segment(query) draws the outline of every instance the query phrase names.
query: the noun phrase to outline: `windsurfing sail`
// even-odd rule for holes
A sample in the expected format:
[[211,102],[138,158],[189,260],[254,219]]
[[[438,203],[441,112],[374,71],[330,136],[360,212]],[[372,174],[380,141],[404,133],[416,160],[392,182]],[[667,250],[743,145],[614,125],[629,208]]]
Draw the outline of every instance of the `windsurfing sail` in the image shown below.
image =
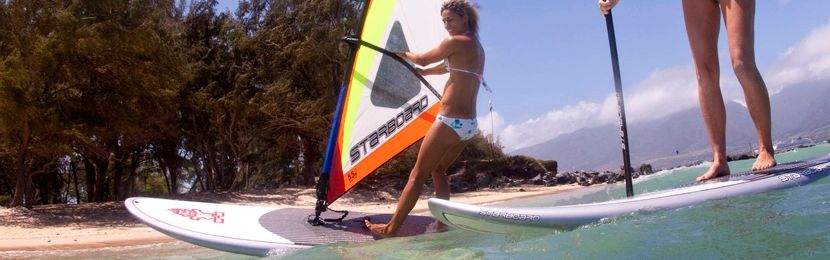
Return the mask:
[[440,14],[441,0],[369,0],[364,3],[363,20],[356,36],[344,39],[355,49],[352,53],[352,65],[342,86],[321,176],[318,182],[318,213],[360,182],[379,167],[416,142],[423,138],[440,108],[439,99],[449,75],[421,77],[410,64],[396,56],[394,52],[407,51],[417,53],[423,53],[437,46],[448,35],[444,29]]

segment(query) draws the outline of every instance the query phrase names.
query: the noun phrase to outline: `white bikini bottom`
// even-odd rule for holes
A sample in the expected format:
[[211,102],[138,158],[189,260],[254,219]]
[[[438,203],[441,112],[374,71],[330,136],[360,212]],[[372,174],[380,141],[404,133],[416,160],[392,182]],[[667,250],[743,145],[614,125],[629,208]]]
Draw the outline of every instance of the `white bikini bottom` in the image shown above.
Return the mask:
[[454,130],[462,141],[470,140],[477,132],[477,119],[462,119],[446,117],[442,115],[437,115],[436,119],[445,124]]

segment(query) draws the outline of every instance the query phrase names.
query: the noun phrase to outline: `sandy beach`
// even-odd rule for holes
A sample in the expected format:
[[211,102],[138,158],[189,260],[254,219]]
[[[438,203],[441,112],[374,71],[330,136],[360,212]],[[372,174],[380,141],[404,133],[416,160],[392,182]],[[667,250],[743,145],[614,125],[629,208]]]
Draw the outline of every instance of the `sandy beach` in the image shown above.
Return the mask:
[[[71,249],[88,249],[119,246],[130,246],[173,241],[175,240],[144,225],[129,214],[121,202],[107,202],[76,205],[51,205],[37,206],[30,210],[23,208],[0,208],[0,248],[0,252]],[[313,208],[315,203],[314,189],[285,188],[265,194],[238,194],[234,193],[212,194],[194,194],[182,196],[176,199],[247,205],[253,205],[277,207]],[[486,204],[509,200],[552,194],[580,188],[574,184],[550,187],[534,186],[507,188],[452,194],[451,200],[472,204]],[[353,191],[336,201],[331,207],[335,209],[379,213],[391,213],[397,201],[397,191]],[[428,196],[422,196],[411,214],[429,215],[427,204]]]

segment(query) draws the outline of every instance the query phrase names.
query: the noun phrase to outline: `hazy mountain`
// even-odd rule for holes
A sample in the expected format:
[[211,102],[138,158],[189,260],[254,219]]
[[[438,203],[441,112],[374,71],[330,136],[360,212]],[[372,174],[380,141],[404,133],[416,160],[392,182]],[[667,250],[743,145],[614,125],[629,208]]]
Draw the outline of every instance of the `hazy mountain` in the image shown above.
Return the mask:
[[772,97],[774,133],[776,139],[786,140],[799,137],[807,137],[815,139],[826,139],[830,130],[830,80],[819,84],[798,85],[788,88]]
[[[657,120],[628,124],[632,164],[635,168],[643,163],[649,163],[658,168],[669,167],[688,164],[711,158],[707,135],[704,128],[699,108],[695,107]],[[607,125],[603,127],[584,129],[568,134],[563,135],[543,143],[514,151],[512,154],[527,155],[541,159],[558,160],[560,170],[590,169],[594,170],[619,169],[622,164],[622,154],[618,126]],[[781,143],[800,137],[806,137],[816,140],[826,140],[830,134],[830,84],[812,84],[811,85],[793,86],[771,97],[771,103],[773,110],[773,134],[774,142]],[[746,107],[734,102],[727,102],[727,137],[728,153],[735,154],[752,151],[757,145],[754,127]]]

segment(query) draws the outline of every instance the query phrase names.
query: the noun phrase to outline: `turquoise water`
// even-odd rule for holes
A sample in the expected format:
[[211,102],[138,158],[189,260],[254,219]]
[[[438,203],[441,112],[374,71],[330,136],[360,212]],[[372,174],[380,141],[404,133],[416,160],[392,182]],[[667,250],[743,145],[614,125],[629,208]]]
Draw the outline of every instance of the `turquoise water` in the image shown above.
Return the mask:
[[[740,197],[710,201],[702,204],[679,209],[635,214],[611,219],[572,230],[528,229],[513,235],[486,234],[460,230],[403,238],[396,238],[364,243],[340,243],[291,252],[269,258],[286,259],[557,259],[640,259],[693,258],[697,259],[732,258],[767,259],[771,258],[830,259],[830,178],[825,178],[806,186]],[[111,258],[216,259],[253,259],[253,257],[232,254],[194,246],[181,242],[145,246],[79,251],[58,251],[34,253],[0,254],[0,258],[8,257],[33,259],[62,257],[83,258]],[[625,197],[623,185],[609,185],[604,187],[593,187],[560,194],[506,202],[502,206],[549,206],[602,201]],[[706,169],[706,165],[663,171],[635,181],[635,192],[641,193],[674,187],[691,182]],[[777,155],[779,162],[794,161],[830,153],[830,144]],[[745,171],[750,167],[753,160],[730,162],[733,172]]]

